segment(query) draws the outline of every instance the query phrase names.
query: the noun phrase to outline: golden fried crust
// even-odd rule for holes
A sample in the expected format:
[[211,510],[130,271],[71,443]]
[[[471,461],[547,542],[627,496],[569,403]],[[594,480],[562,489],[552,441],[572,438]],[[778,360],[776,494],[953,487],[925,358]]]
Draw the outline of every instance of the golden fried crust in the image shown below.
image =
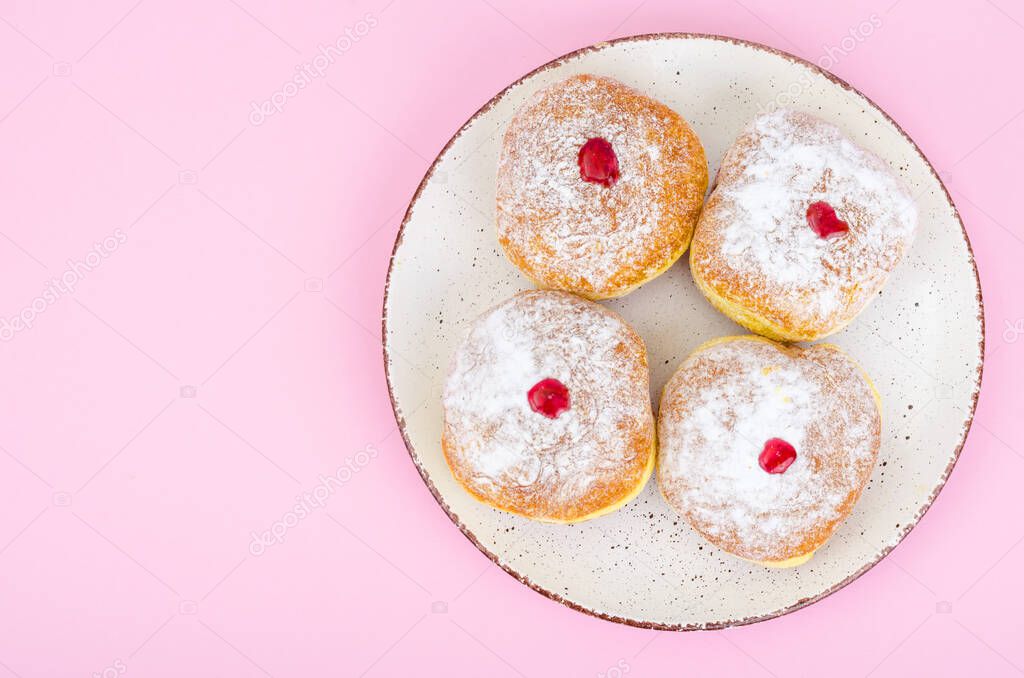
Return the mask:
[[[656,460],[656,443],[652,442],[646,455],[636,454],[636,462],[625,468],[617,481],[596,487],[586,498],[572,505],[565,505],[551,498],[520,488],[510,487],[486,494],[478,492],[472,481],[472,473],[457,461],[459,455],[458,451],[450,448],[447,437],[443,435],[442,444],[446,460],[453,474],[466,491],[479,501],[494,508],[542,522],[557,524],[578,523],[612,513],[631,501],[642,491],[653,472]],[[644,436],[638,435],[634,444],[639,445]]]
[[[665,271],[687,250],[701,207],[708,180],[705,154],[699,140],[685,120],[673,110],[610,78],[579,74],[539,91],[517,112],[505,134],[497,179],[497,227],[499,240],[510,261],[540,287],[570,291],[593,300],[621,296]],[[609,188],[581,180],[577,160],[581,145],[594,136],[610,141],[619,161],[620,180]]]
[[773,340],[785,342],[804,342],[813,341],[843,329],[854,318],[849,318],[826,329],[807,322],[783,310],[776,310],[774,319],[755,310],[766,305],[763,291],[745,285],[736,277],[727,274],[721,277],[719,285],[714,286],[705,278],[707,267],[703,262],[710,260],[705,254],[705,243],[695,238],[690,253],[690,269],[696,285],[713,307],[746,329]]
[[[785,109],[756,118],[727,151],[711,194],[700,217],[690,249],[690,266],[695,282],[714,307],[748,329],[779,341],[812,341],[834,333],[849,324],[876,295],[909,246],[916,231],[917,211],[909,192],[881,159],[848,141],[836,127],[807,114]],[[849,227],[849,233],[825,241],[808,225],[807,208],[818,201],[828,203]]]
[[[834,345],[822,344],[805,348],[787,347],[758,336],[724,337],[704,344],[690,355],[666,385],[659,415],[659,487],[667,502],[707,540],[737,557],[771,567],[792,567],[806,562],[829,538],[850,513],[871,475],[880,445],[881,425],[880,401],[876,390],[859,366]],[[797,460],[785,473],[771,476],[756,464],[761,445],[770,437],[799,436]],[[762,429],[745,418],[778,406],[778,416],[767,416]],[[798,427],[792,423],[801,419],[801,407],[808,416]],[[805,403],[801,396],[813,394]]]
[[[655,425],[650,403],[647,352],[639,335],[614,312],[566,292],[535,290],[520,293],[477,318],[455,355],[445,388],[442,447],[453,476],[474,498],[496,508],[544,522],[567,523],[590,519],[618,509],[641,491],[655,466]],[[572,407],[552,420],[529,408],[527,393],[530,386],[545,378],[559,379],[569,390]]]

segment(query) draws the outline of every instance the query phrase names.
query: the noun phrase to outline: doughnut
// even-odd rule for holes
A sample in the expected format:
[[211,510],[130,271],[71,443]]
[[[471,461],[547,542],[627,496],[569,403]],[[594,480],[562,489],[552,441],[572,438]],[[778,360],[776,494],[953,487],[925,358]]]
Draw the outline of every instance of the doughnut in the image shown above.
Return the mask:
[[700,211],[708,179],[704,148],[689,125],[677,112],[610,78],[584,74],[571,77],[536,92],[515,114],[505,132],[497,170],[497,234],[508,259],[539,287],[568,291],[593,300],[622,296],[667,270],[687,249]]
[[880,402],[874,387],[858,365],[833,344],[818,344],[806,348],[788,347],[756,335],[719,338],[701,345],[683,362],[664,388],[658,420],[659,451],[658,483],[665,500],[701,535],[717,547],[743,559],[771,567],[792,567],[805,562],[826,542],[852,510],[872,472],[880,446],[881,426]]
[[555,523],[579,522],[615,511],[638,494],[650,476],[655,464],[655,427],[650,400],[646,349],[640,336],[616,314],[594,303],[564,292],[533,290],[517,294],[478,317],[457,349],[444,387],[442,449],[455,479],[476,499],[495,508],[540,521]]
[[805,113],[783,109],[755,118],[726,153],[712,191],[697,225],[690,253],[691,272],[699,289],[718,310],[749,330],[780,341],[812,341],[838,331],[852,321],[878,293],[912,241],[917,227],[917,209],[908,190],[880,158],[854,144],[835,126]]

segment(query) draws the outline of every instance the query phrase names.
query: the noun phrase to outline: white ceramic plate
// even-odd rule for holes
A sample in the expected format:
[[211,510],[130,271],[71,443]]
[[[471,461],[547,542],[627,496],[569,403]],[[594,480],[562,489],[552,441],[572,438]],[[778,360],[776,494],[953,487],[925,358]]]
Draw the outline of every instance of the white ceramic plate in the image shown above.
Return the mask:
[[[799,59],[762,46],[714,36],[663,33],[603,43],[560,58],[511,85],[474,116],[440,154],[413,199],[394,249],[384,307],[385,361],[395,411],[412,458],[439,503],[464,533],[502,568],[537,591],[580,610],[612,620],[647,627],[683,630],[749,623],[790,612],[836,591],[875,564],[905,536],[935,498],[955,463],[972,418],[982,373],[983,335],[980,288],[970,246],[957,213],[940,180],[913,142],[872,102],[835,77]],[[611,76],[673,107],[690,122],[705,146],[713,177],[722,155],[745,123],[763,108],[782,103],[822,116],[889,162],[908,183],[920,207],[921,231],[910,253],[881,294],[849,328],[831,339],[863,364],[876,383],[884,401],[882,449],[874,475],[849,519],[806,566],[775,571],[740,561],[707,544],[664,504],[653,477],[641,495],[617,513],[577,525],[558,526],[536,523],[480,505],[455,483],[439,446],[442,422],[441,391],[452,352],[474,317],[530,284],[504,257],[495,237],[495,172],[502,132],[514,111],[533,91],[580,71]],[[689,352],[707,339],[746,332],[713,309],[695,288],[684,256],[669,272],[624,298],[606,303],[632,323],[647,342],[654,405],[667,378]]]

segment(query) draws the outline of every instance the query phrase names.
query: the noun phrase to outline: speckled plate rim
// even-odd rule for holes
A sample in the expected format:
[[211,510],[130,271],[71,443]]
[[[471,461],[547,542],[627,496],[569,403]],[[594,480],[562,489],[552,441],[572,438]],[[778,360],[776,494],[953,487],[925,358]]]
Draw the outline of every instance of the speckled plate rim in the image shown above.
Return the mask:
[[[920,148],[898,123],[868,97],[838,76],[800,57],[759,43],[717,34],[666,32],[630,36],[602,42],[567,53],[529,72],[503,89],[470,117],[439,152],[424,176],[411,200],[399,229],[391,255],[384,290],[382,321],[384,369],[391,403],[404,444],[421,477],[434,498],[452,521],[476,548],[508,574],[535,591],[574,610],[609,621],[646,629],[670,631],[714,630],[751,624],[776,618],[796,611],[823,599],[847,586],[883,560],[913,529],[932,505],[945,485],[963,450],[974,418],[981,386],[985,353],[984,306],[981,285],[971,243],[958,210],[942,180]],[[977,375],[970,398],[970,410],[952,460],[914,519],[906,524],[896,540],[874,559],[841,581],[817,595],[802,599],[786,607],[761,615],[707,624],[667,624],[612,615],[587,608],[541,586],[502,562],[497,555],[488,550],[447,504],[423,466],[408,435],[405,420],[399,413],[392,383],[388,342],[388,312],[390,287],[396,254],[402,243],[406,226],[421,195],[432,177],[439,162],[469,126],[506,96],[510,90],[540,73],[583,55],[622,43],[666,40],[693,39],[714,40],[748,47],[772,54],[807,68],[860,97],[865,103],[883,116],[903,137],[919,156],[943,191],[947,203],[960,227],[976,283],[980,335]]]

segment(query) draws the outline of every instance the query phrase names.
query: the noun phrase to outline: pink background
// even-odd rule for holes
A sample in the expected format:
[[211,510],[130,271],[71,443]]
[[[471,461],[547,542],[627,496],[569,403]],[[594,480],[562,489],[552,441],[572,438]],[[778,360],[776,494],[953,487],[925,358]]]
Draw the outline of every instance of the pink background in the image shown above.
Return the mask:
[[[1024,149],[1024,4],[1016,0],[803,2],[752,0],[523,2],[519,0],[274,2],[268,0],[1,2],[0,10],[0,271],[0,375],[0,676],[14,676],[610,675],[1017,675],[1024,668],[1021,491],[1024,481],[1020,379],[1024,362],[1019,165]],[[435,504],[407,457],[389,406],[381,359],[380,308],[388,259],[403,211],[432,158],[471,114],[513,79],[564,52],[610,37],[657,31],[713,32],[759,41],[813,60],[840,55],[832,69],[881,105],[915,138],[947,182],[970,232],[982,277],[989,330],[984,387],[974,428],[950,483],[927,516],[896,551],[854,584],[814,606],[777,620],[722,632],[671,634],[624,627],[573,612],[521,586],[478,553]],[[300,67],[341,36],[344,49],[308,87],[275,97]],[[881,26],[847,51],[842,38],[874,15]],[[325,490],[324,505],[297,515],[296,496]],[[273,99],[285,102],[272,115],[251,115],[251,104]],[[282,541],[253,547],[251,534],[276,529]],[[343,478],[318,490],[320,473]],[[65,277],[75,289],[47,283]]]

